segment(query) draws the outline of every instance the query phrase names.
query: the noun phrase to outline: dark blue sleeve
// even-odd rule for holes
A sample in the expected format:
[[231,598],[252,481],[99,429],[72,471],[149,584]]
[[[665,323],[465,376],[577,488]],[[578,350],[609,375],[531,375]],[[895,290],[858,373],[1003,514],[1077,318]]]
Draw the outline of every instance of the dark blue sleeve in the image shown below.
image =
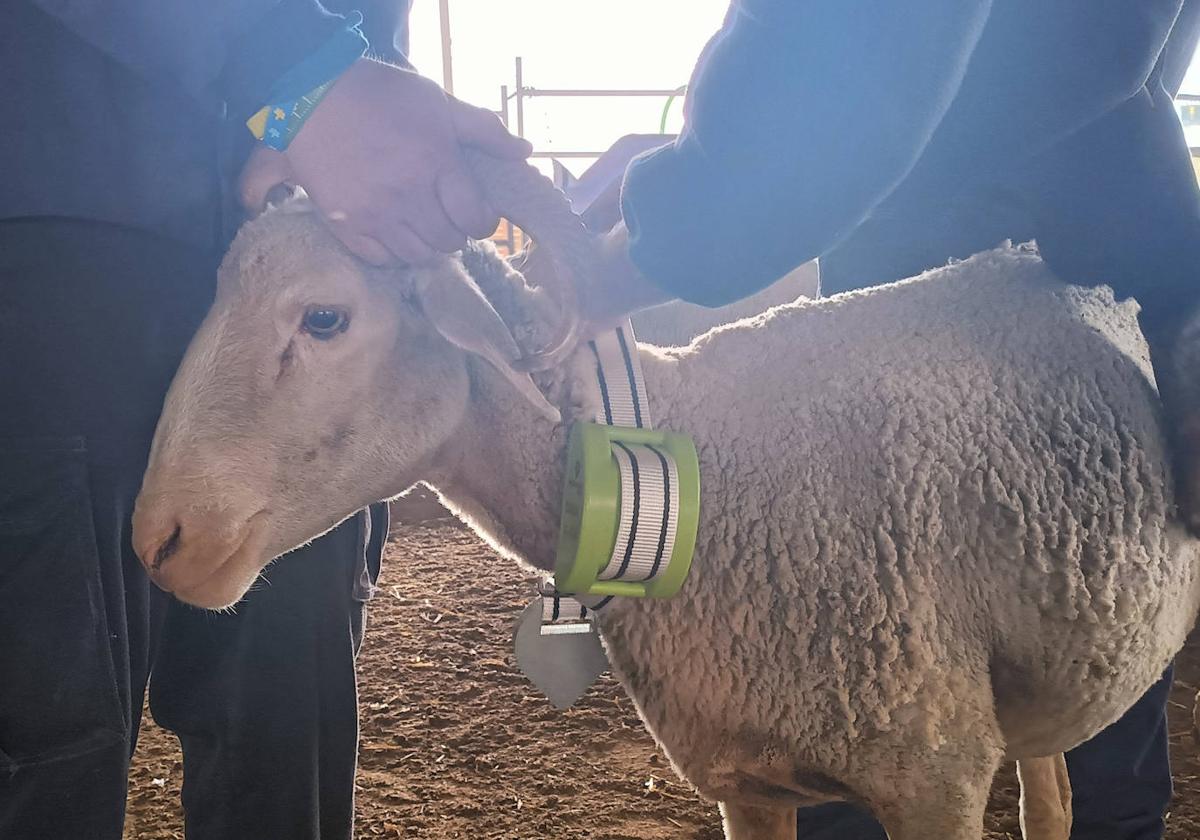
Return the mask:
[[219,100],[229,105],[233,117],[247,116],[263,104],[273,82],[332,37],[346,22],[345,18],[327,12],[317,0],[34,0],[35,4],[80,37],[148,79],[172,83],[200,101]]
[[953,100],[990,10],[991,0],[925,0],[916,4],[891,0],[739,0],[709,46],[692,80],[686,128],[675,143],[635,161],[626,175],[621,202],[634,263],[655,284],[683,299],[715,307],[750,294],[827,249],[850,232],[908,173]]

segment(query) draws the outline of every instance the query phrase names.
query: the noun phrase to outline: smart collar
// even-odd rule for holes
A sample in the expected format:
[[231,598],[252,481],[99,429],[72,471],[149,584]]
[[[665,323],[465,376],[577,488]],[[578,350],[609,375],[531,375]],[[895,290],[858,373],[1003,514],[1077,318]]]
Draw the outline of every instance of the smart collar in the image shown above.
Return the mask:
[[579,596],[667,598],[677,593],[687,576],[695,546],[699,512],[699,470],[696,449],[688,435],[652,429],[645,385],[631,325],[627,323],[589,342],[602,404],[593,422],[577,421],[570,435],[554,583],[560,602],[564,593]]

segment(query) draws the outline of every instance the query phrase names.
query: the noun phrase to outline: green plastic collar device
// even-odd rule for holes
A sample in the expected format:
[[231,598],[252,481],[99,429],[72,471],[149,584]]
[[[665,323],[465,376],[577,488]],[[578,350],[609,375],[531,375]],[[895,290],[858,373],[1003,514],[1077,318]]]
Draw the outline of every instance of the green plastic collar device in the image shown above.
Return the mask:
[[[699,510],[699,470],[695,446],[687,435],[653,430],[615,427],[585,422],[575,424],[570,437],[554,585],[559,591],[582,595],[649,597],[664,598],[674,595],[686,579],[694,552]],[[631,493],[633,489],[623,486],[621,472],[613,449],[619,444],[648,447],[673,459],[678,482],[669,497],[677,506],[673,545],[666,545],[666,539],[659,538],[650,568],[630,576],[601,577],[616,556],[621,559],[633,553],[627,535],[621,535],[622,493]],[[665,515],[660,508],[653,512],[661,519]],[[627,536],[620,546],[618,536]],[[655,531],[661,524],[652,522]]]
[[629,324],[591,342],[603,404],[595,422],[576,422],[569,439],[554,587],[560,594],[667,598],[679,591],[690,569],[697,534],[700,489],[698,456],[692,440],[685,434],[651,429],[644,386]]

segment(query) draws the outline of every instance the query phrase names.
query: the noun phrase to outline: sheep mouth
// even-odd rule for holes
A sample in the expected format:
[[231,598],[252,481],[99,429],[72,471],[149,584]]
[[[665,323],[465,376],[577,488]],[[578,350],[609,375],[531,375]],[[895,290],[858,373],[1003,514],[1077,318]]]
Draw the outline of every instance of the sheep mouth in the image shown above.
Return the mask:
[[246,520],[232,549],[200,580],[174,589],[172,594],[179,600],[190,605],[211,610],[219,610],[231,607],[245,595],[270,560],[263,557],[270,530],[266,527],[270,511],[263,509]]

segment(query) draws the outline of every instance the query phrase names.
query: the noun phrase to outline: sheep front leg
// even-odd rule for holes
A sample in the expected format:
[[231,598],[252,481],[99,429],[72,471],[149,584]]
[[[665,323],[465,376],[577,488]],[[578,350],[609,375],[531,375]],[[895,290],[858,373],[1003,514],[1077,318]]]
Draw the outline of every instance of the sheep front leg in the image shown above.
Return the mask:
[[924,765],[916,761],[904,768],[904,772],[896,776],[894,789],[888,793],[886,800],[867,802],[885,829],[890,840],[982,840],[984,829],[984,816],[992,779],[1001,759],[998,752],[993,765],[987,766],[982,763],[974,767],[934,761]]
[[726,840],[796,840],[797,818],[795,808],[767,808],[732,802],[722,802],[719,807],[722,814]]
[[1063,753],[1048,757],[1022,760],[1017,762],[1017,771],[1021,789],[1020,804],[1020,824],[1024,840],[1068,840],[1072,824],[1071,789]]

